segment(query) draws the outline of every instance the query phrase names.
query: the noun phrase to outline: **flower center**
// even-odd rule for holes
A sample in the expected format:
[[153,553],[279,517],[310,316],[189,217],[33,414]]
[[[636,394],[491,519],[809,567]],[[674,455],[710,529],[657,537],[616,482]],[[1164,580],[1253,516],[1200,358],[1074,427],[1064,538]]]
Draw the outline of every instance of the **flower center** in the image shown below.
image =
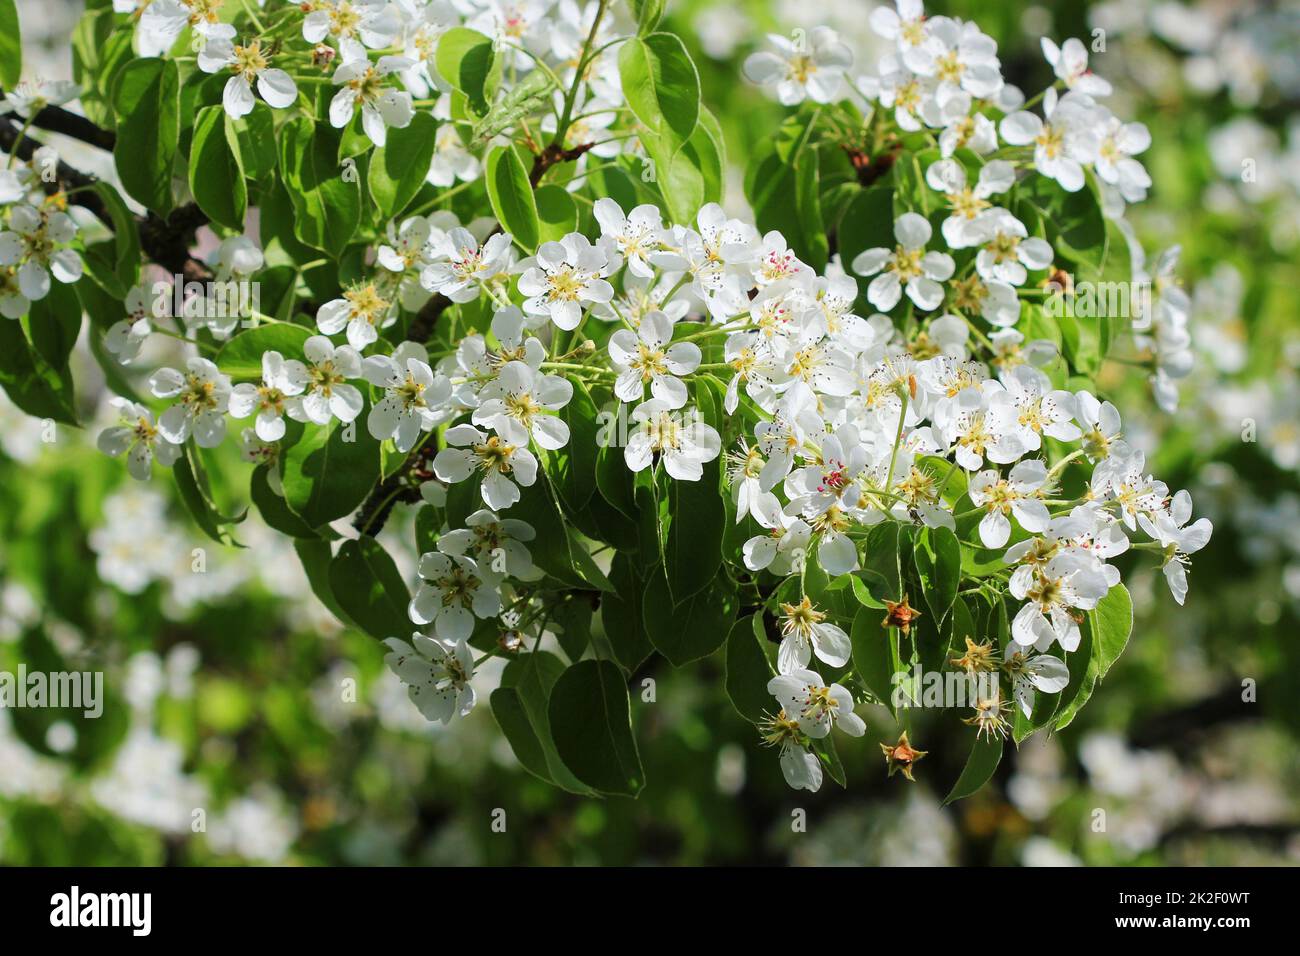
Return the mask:
[[269,66],[269,61],[261,51],[260,41],[255,39],[247,47],[235,45],[233,52],[234,60],[230,67],[232,72],[243,77],[247,81],[251,83],[255,77]]
[[389,308],[389,302],[379,295],[373,282],[345,291],[344,298],[349,302],[351,309],[351,318],[356,319],[363,319],[373,325],[376,321]]
[[806,639],[810,637],[815,626],[825,620],[827,615],[815,609],[806,594],[799,605],[782,604],[781,608],[785,619],[782,626],[783,635],[788,636],[794,634],[801,638]]
[[960,83],[966,66],[959,60],[958,51],[952,50],[937,59],[936,64],[937,74],[941,81],[952,83]]
[[180,396],[181,402],[197,411],[215,409],[217,402],[215,396],[215,386],[213,382],[202,379],[191,373],[187,378],[185,388]]
[[512,469],[511,461],[516,447],[502,441],[499,436],[492,435],[484,443],[474,446],[473,451],[479,459],[479,467],[486,472],[496,471],[502,474],[509,474]]
[[572,266],[564,265],[556,272],[548,276],[548,284],[550,288],[552,298],[564,301],[576,301],[582,288],[583,282]]
[[898,244],[891,261],[890,270],[895,273],[901,282],[905,283],[922,275],[921,260],[924,252],[919,249],[909,250]]

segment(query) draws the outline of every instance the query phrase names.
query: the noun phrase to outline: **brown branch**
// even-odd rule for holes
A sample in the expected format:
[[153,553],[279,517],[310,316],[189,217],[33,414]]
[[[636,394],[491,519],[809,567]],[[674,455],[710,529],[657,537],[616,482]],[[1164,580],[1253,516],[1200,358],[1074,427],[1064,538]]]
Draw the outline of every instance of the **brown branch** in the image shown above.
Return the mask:
[[[173,274],[183,276],[185,281],[209,281],[214,276],[208,267],[189,253],[196,228],[209,222],[207,217],[194,203],[174,209],[165,220],[151,211],[145,218],[136,218],[141,247],[147,257]],[[65,192],[69,202],[86,209],[112,230],[115,225],[111,214],[95,189],[98,179],[57,160],[54,181],[42,181],[47,196]],[[20,130],[11,119],[4,119],[0,124],[0,151],[12,153],[25,162],[30,161],[43,144],[27,136],[19,140]]]
[[864,151],[847,145],[841,145],[855,170],[860,185],[864,188],[870,187],[890,171],[902,150],[902,142],[896,142],[873,157]]
[[189,254],[189,247],[193,244],[195,230],[208,222],[207,217],[195,204],[191,203],[173,210],[165,220],[151,211],[144,220],[137,220],[142,248],[151,259],[173,274],[182,276],[185,282],[207,282],[213,278],[213,274],[206,264]]
[[530,184],[535,191],[548,168],[566,162],[575,161],[595,146],[595,142],[583,144],[569,149],[564,149],[557,143],[550,144],[540,153],[535,156],[534,163],[529,178]]
[[[61,160],[56,160],[55,181],[47,181],[42,177],[43,190],[50,196],[62,191],[79,190],[68,197],[69,201],[86,209],[111,228],[113,224],[111,215],[93,187],[98,180],[69,166]],[[12,154],[24,162],[30,162],[43,144],[28,137],[20,137],[20,128],[9,118],[0,121],[0,151]]]
[[440,317],[451,304],[450,300],[441,295],[434,294],[417,313],[407,331],[407,338],[412,341],[426,343],[432,335],[435,326]]
[[1132,746],[1144,749],[1163,747],[1184,751],[1200,743],[1208,732],[1222,725],[1258,719],[1261,715],[1260,704],[1243,702],[1241,685],[1229,684],[1215,694],[1177,709],[1140,718],[1140,722],[1129,732],[1129,740]]
[[433,477],[431,463],[438,450],[438,439],[434,436],[415,448],[397,472],[378,483],[360,507],[353,520],[353,527],[362,535],[374,537],[381,531],[396,504],[417,502],[421,499],[419,485]]
[[102,128],[83,116],[76,114],[57,106],[47,106],[38,112],[31,120],[31,126],[45,130],[61,134],[107,151],[112,151],[116,144],[116,135],[113,131]]

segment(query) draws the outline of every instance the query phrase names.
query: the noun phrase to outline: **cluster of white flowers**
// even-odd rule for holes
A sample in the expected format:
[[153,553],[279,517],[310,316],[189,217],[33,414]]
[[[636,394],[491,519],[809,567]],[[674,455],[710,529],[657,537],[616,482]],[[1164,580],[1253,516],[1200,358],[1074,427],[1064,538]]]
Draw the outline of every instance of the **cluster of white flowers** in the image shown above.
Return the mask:
[[[709,202],[691,223],[668,223],[653,204],[626,210],[607,197],[593,203],[599,237],[572,232],[519,260],[513,239],[490,221],[463,224],[448,210],[388,223],[367,274],[319,308],[301,357],[265,352],[260,383],[234,383],[211,360],[196,356],[150,376],[151,394],[173,404],[155,420],[145,407],[119,400],[124,422],[99,437],[104,452],[124,456],[137,479],[177,460],[186,441],[211,448],[225,439],[227,416],[256,419],[243,436],[248,460],[271,462],[290,418],[316,428],[365,416],[370,435],[430,464],[419,472],[426,500],[439,504],[447,485],[473,480],[484,505],[462,528],[445,528],[418,568],[424,582],[409,606],[410,619],[434,633],[389,638],[389,664],[427,718],[448,721],[472,708],[476,622],[500,619],[499,632],[535,626],[530,594],[518,598],[514,583],[536,573],[526,546],[535,529],[507,515],[537,481],[545,460],[573,440],[565,415],[578,383],[608,388],[635,424],[622,455],[633,473],[661,465],[671,480],[698,481],[722,452],[722,437],[698,412],[711,377],[725,382],[722,410],[759,419],[728,460],[736,513],[766,529],[744,544],[741,560],[753,575],[800,576],[810,555],[833,577],[857,570],[867,529],[886,520],[966,532],[959,519],[982,513],[972,547],[1005,551],[1008,593],[1021,603],[1003,661],[1020,707],[1065,687],[1063,653],[1080,645],[1079,619],[1120,582],[1109,560],[1130,547],[1129,533],[1145,532],[1180,603],[1186,593],[1185,562],[1210,536],[1206,518],[1191,524],[1191,501],[1147,473],[1144,456],[1121,437],[1119,412],[1087,391],[1066,388],[1055,344],[1020,332],[1021,299],[1041,292],[1054,273],[1056,251],[998,199],[1037,175],[1075,192],[1095,182],[1110,208],[1143,198],[1150,181],[1137,159],[1150,138],[1099,103],[1110,87],[1088,70],[1087,51],[1078,40],[1042,44],[1057,81],[1041,97],[1041,117],[1002,79],[995,42],[968,22],[924,15],[919,0],[902,0],[870,21],[893,46],[876,76],[847,80],[852,55],[827,28],[748,59],[745,71],[786,103],[847,101],[879,110],[901,131],[928,134],[941,155],[918,173],[923,205],[896,217],[892,244],[859,252],[844,271],[837,258],[819,275],[775,230],[765,234]],[[303,35],[323,63],[339,58],[329,122],[344,127],[360,109],[363,131],[376,145],[412,119],[416,96],[447,89],[433,62],[439,34],[463,22],[494,38],[519,73],[543,63],[569,81],[595,21],[595,4],[399,4],[314,1],[304,6]],[[808,670],[814,659],[836,670],[851,660],[849,637],[801,589],[782,609],[782,639],[771,689],[780,707],[765,729],[792,786],[816,789],[822,777],[815,743],[834,725],[861,734],[851,691]],[[297,93],[257,44],[240,46],[210,0],[153,0],[138,27],[163,43],[189,21],[203,39],[202,68],[233,71],[224,99],[233,116],[251,110],[254,87],[271,106],[291,104]],[[1139,347],[1151,353],[1157,392],[1188,370],[1187,309],[1166,256],[1151,270],[1162,295],[1139,321]],[[616,68],[598,29],[583,86],[567,136],[597,155],[621,148],[608,129],[623,101]],[[384,332],[437,296],[462,307],[489,305],[491,329],[470,332],[442,354]],[[151,328],[142,289],[110,337],[123,360],[133,357]],[[214,263],[221,277],[255,276],[265,260],[251,239],[229,238]],[[1057,483],[1067,466],[1085,459],[1094,467],[1085,495],[1062,499]],[[442,131],[429,180],[443,185],[478,174],[445,154]],[[592,318],[619,326],[600,348],[581,335]],[[229,336],[233,323],[203,320],[212,335]],[[927,215],[931,206],[948,210],[936,233]],[[404,49],[372,63],[367,51]],[[859,291],[875,312],[858,316]],[[995,701],[993,731],[1006,724]],[[965,150],[985,158],[977,173]]]
[[0,203],[8,203],[0,213],[5,225],[0,234],[0,315],[13,319],[26,315],[32,302],[42,300],[49,294],[52,277],[62,283],[74,283],[81,278],[83,267],[79,252],[69,246],[77,237],[78,230],[75,221],[57,205],[34,199],[29,204],[29,183],[7,194],[16,198],[6,200],[0,183]]
[[[439,124],[427,181],[438,187],[476,180],[483,167],[471,149],[466,134],[452,119],[452,86],[436,69],[439,40],[451,28],[468,27],[492,39],[509,66],[499,78],[504,87],[524,82],[539,69],[570,84],[600,4],[573,0],[530,0],[520,3],[497,0],[435,0],[395,3],[384,0],[310,0],[300,5],[298,33],[310,45],[308,70],[324,73],[336,89],[328,106],[329,123],[341,129],[359,113],[364,134],[377,146],[385,145],[388,129],[407,128],[423,100]],[[241,40],[234,26],[222,19],[223,0],[150,0],[138,17],[137,42],[142,56],[161,56],[171,49],[187,25],[192,26],[199,69],[210,74],[229,74],[221,97],[226,112],[236,120],[252,112],[259,98],[272,108],[286,109],[299,100],[303,54],[283,49],[280,40],[266,42],[267,32]],[[606,46],[616,35],[612,11],[601,22],[591,47],[594,54],[584,73],[585,86],[564,146],[599,141],[591,154],[606,159],[622,152],[626,143],[611,135],[601,135],[615,120],[624,102],[617,66],[617,49]],[[118,12],[138,13],[138,0],[116,0]],[[556,119],[543,120],[542,131],[554,133]],[[585,154],[576,164],[580,174],[587,162]],[[578,175],[571,189],[582,185]]]
[[[894,223],[895,246],[862,251],[851,263],[852,272],[871,278],[865,297],[879,313],[864,319],[852,314],[855,289],[834,295],[835,273],[823,278],[786,256],[777,281],[740,286],[753,300],[728,335],[726,354],[735,373],[728,402],[733,410],[739,385],[765,419],[736,453],[731,474],[739,520],[747,513],[770,532],[748,540],[743,553],[747,568],[790,575],[811,553],[833,577],[859,568],[857,543],[866,528],[889,518],[956,529],[955,515],[943,494],[952,477],[923,459],[940,456],[968,474],[968,498],[978,514],[979,545],[1006,550],[1009,594],[1021,603],[1002,662],[1020,707],[1029,714],[1035,691],[1060,692],[1069,674],[1052,647],[1073,652],[1080,643],[1079,619],[1120,582],[1119,572],[1107,561],[1131,547],[1127,532],[1145,532],[1179,604],[1186,598],[1186,557],[1206,544],[1212,529],[1207,518],[1192,523],[1188,492],[1173,493],[1145,470],[1145,457],[1120,437],[1120,413],[1086,391],[1063,391],[1048,376],[1057,351],[1048,341],[1024,343],[1018,290],[1035,274],[1046,282],[1055,251],[995,199],[1027,175],[1043,175],[1070,192],[1084,188],[1091,170],[1109,207],[1142,200],[1151,181],[1135,156],[1150,144],[1145,127],[1123,123],[1098,102],[1111,87],[1088,69],[1088,50],[1077,40],[1042,45],[1058,81],[1041,96],[1042,117],[1024,108],[1024,96],[1002,81],[994,41],[968,22],[925,15],[919,0],[899,0],[896,10],[876,10],[871,25],[897,48],[880,63],[880,76],[859,78],[855,89],[906,131],[930,130],[943,156],[925,170],[925,181],[948,205],[940,245],[920,211],[905,212]],[[767,740],[782,747],[782,766],[791,785],[816,790],[822,775],[810,734],[806,718],[840,697],[804,669],[811,653],[833,668],[847,663],[848,637],[807,599],[784,607],[785,633],[778,659],[783,676],[772,683],[781,711],[767,724]],[[1190,370],[1187,297],[1173,282],[1174,249],[1146,274],[1140,248],[1134,248],[1136,278],[1156,287],[1150,312],[1135,316],[1135,344],[1154,364],[1152,380],[1162,407],[1177,404],[1171,381]],[[752,56],[745,70],[753,79],[775,83],[782,103],[828,102],[822,68],[840,63],[813,51],[834,49],[834,37],[820,36],[813,49],[778,47],[787,69],[776,71],[771,53]],[[1059,499],[1057,479],[1066,465],[1083,457],[1095,465],[1088,489],[1079,499]],[[987,158],[973,186],[954,152],[962,147]],[[745,262],[758,240],[732,236],[725,262]],[[1006,732],[1000,703],[976,714],[982,730]],[[1051,468],[1043,459],[1045,437],[1077,446]],[[894,313],[901,311],[910,333],[901,335]],[[972,320],[979,317],[994,327],[987,337]]]

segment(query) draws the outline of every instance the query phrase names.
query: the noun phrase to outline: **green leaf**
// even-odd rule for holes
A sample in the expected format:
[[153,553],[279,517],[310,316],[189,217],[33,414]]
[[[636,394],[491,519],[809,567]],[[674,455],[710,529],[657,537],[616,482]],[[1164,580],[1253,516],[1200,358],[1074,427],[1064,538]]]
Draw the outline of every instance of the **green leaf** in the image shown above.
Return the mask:
[[764,720],[764,714],[774,709],[774,698],[767,692],[767,684],[774,672],[764,646],[766,642],[761,612],[740,618],[732,625],[726,641],[725,668],[725,685],[728,696],[737,712],[746,719],[757,724]]
[[338,257],[350,240],[360,221],[361,207],[359,172],[345,163],[340,165],[338,154],[341,131],[299,115],[283,125],[280,132],[280,172],[294,211],[293,232],[299,241]]
[[516,758],[526,770],[547,783],[554,784],[547,765],[546,752],[523,704],[520,694],[512,688],[500,687],[491,692],[489,699],[493,716]]
[[560,758],[551,733],[549,707],[552,690],[565,669],[564,662],[546,650],[517,657],[508,663],[502,673],[501,686],[489,697],[493,713],[521,763],[530,771],[542,779],[571,792],[586,795],[593,791],[576,778]]
[[698,481],[672,481],[668,494],[668,512],[671,518],[664,550],[665,569],[671,598],[676,604],[684,601],[708,586],[717,574],[722,560],[722,541],[727,519],[726,508],[720,487],[720,462],[716,459],[704,464],[702,478]]
[[[871,248],[892,248],[895,242],[893,234],[893,190],[887,183],[877,183],[857,195],[845,210],[841,218],[837,234],[838,247],[842,261],[847,269],[860,253]],[[866,283],[859,283],[865,295]]]
[[1001,759],[1004,743],[1003,739],[996,736],[977,736],[967,761],[961,774],[944,801],[946,805],[969,796],[984,786],[993,775]]
[[262,465],[254,469],[250,481],[250,496],[253,503],[257,508],[264,522],[273,529],[294,538],[317,539],[320,537],[315,530],[289,508],[282,497],[274,492],[269,485],[269,466]]
[[863,545],[862,562],[864,572],[863,581],[873,596],[881,601],[887,600],[896,601],[901,600],[902,588],[902,577],[900,567],[899,525],[895,522],[889,521],[873,526],[869,531]]
[[626,466],[621,449],[607,443],[599,446],[596,459],[596,481],[599,492],[610,505],[628,518],[634,518],[638,515],[635,494],[634,476]]
[[556,634],[562,650],[571,663],[581,659],[591,641],[594,610],[590,596],[582,594],[575,594],[569,599],[550,606],[549,629]]
[[942,499],[950,505],[955,504],[966,492],[968,484],[966,472],[954,463],[936,456],[922,456],[917,463],[920,468],[935,477]]
[[812,740],[812,749],[825,769],[826,773],[842,788],[847,787],[847,780],[844,768],[836,749],[832,734],[825,737]]
[[614,590],[602,598],[600,612],[603,629],[618,662],[629,672],[636,671],[654,651],[643,618],[645,583],[638,575],[636,563],[629,554],[619,552],[613,559],[609,576]]
[[663,142],[669,159],[690,139],[698,123],[700,108],[700,87],[698,73],[682,41],[672,33],[653,33],[641,38],[628,39],[620,48],[618,60],[621,81],[628,105],[636,117],[652,134]]
[[22,74],[22,51],[20,29],[17,11],[13,0],[0,0],[0,85],[11,91],[18,87]]
[[578,211],[576,203],[571,194],[563,187],[551,184],[543,184],[534,193],[539,230],[539,242],[557,241],[567,234],[577,230]]
[[562,517],[552,497],[553,491],[549,486],[550,478],[543,472],[535,484],[520,489],[520,500],[511,508],[510,517],[526,521],[536,530],[536,538],[528,545],[535,565],[556,579],[573,587],[586,588],[593,586],[603,591],[610,591],[612,587]]
[[282,479],[286,503],[311,526],[316,528],[349,514],[365,500],[380,474],[380,443],[373,438],[364,424],[368,411],[368,406],[353,423],[332,422],[329,426],[290,424],[290,436],[296,431],[300,437],[290,444],[282,443]]
[[644,786],[644,775],[630,725],[630,706],[623,674],[614,663],[601,660],[586,660],[573,665],[560,675],[552,690],[548,707],[550,727],[560,758],[578,779],[602,793],[636,796]]
[[247,195],[238,136],[223,106],[209,106],[201,110],[195,120],[190,150],[188,174],[190,189],[199,208],[213,221],[234,230],[242,231],[247,202]]
[[243,522],[246,513],[231,517],[223,517],[213,501],[209,490],[207,474],[198,448],[192,440],[186,443],[183,453],[174,464],[172,470],[181,499],[199,527],[208,537],[219,543],[242,547],[224,527],[228,525]]
[[534,251],[539,243],[540,229],[537,210],[527,171],[515,147],[508,145],[493,149],[487,156],[485,171],[485,183],[494,215],[520,246],[530,252]]
[[384,147],[378,148],[371,157],[368,170],[368,183],[370,194],[383,220],[392,219],[401,213],[412,200],[426,179],[436,143],[436,122],[430,113],[416,111],[408,127],[389,129]]
[[1044,227],[1047,238],[1058,256],[1075,263],[1099,269],[1104,261],[1106,240],[1106,223],[1098,199],[1091,186],[1071,193],[1066,191],[1056,182],[1043,176],[1031,176],[1020,182],[1016,187],[1015,196],[1019,204],[1027,205]]
[[296,538],[293,543],[312,591],[325,607],[343,624],[361,629],[348,616],[339,604],[334,595],[329,582],[329,570],[332,559],[332,549],[330,543],[322,539],[309,540]]
[[674,602],[666,579],[661,569],[657,569],[650,576],[644,597],[643,614],[646,630],[655,648],[677,667],[714,653],[726,640],[734,611],[734,595],[725,576],[721,574],[693,596],[678,603]]
[[134,56],[132,46],[133,30],[115,30],[115,13],[111,8],[86,10],[71,37],[73,79],[81,88],[80,103],[87,117],[96,124],[110,129],[115,128],[116,123],[111,104],[112,83],[119,68]]
[[1080,627],[1081,639],[1079,647],[1073,652],[1067,652],[1067,665],[1070,675],[1069,683],[1060,695],[1060,703],[1055,720],[1055,729],[1060,730],[1068,726],[1090,698],[1097,685],[1124,650],[1131,632],[1133,619],[1131,598],[1125,586],[1121,584],[1112,587],[1094,610],[1086,612]]
[[439,37],[435,60],[438,73],[467,98],[471,109],[480,116],[487,114],[489,106],[487,91],[494,60],[493,43],[488,37],[476,31],[463,27],[454,27]]
[[672,144],[648,132],[643,133],[641,139],[653,166],[642,170],[643,179],[657,184],[671,219],[680,222],[693,221],[699,208],[705,203],[721,201],[723,185],[724,153],[720,131],[711,116],[702,108],[699,123],[690,140],[679,149],[673,150]]
[[1117,584],[1100,600],[1097,607],[1088,613],[1092,629],[1098,663],[1098,679],[1104,678],[1125,649],[1133,627],[1133,607],[1130,594],[1124,584]]
[[913,557],[925,600],[936,624],[943,621],[955,599],[961,574],[961,546],[954,532],[945,527],[927,528],[918,535]]
[[[873,595],[872,588],[878,592],[883,593],[885,589],[885,581],[880,575],[873,572],[859,571],[848,576],[854,598],[864,607],[885,609],[884,603]],[[866,582],[869,578],[872,582],[872,587],[868,587]]]
[[278,157],[275,136],[275,123],[273,110],[261,101],[255,103],[252,111],[234,123],[244,175],[255,183],[275,169]]
[[666,0],[629,0],[629,4],[633,17],[637,24],[637,31],[639,35],[643,36],[655,30],[664,15]]
[[547,455],[548,468],[563,507],[570,515],[576,515],[586,507],[596,490],[596,458],[599,448],[597,442],[597,410],[585,385],[574,381],[572,399],[560,412],[560,417],[570,428],[570,439],[566,446]]
[[81,329],[83,313],[80,300],[74,286],[55,281],[51,283],[50,291],[45,298],[31,303],[29,313],[22,323],[27,327],[30,341],[36,353],[56,371],[61,372],[67,369],[71,353],[76,344]]
[[117,139],[114,151],[115,166],[121,181],[128,194],[148,208],[164,216],[172,209],[172,172],[179,141],[180,115],[179,77],[176,62],[155,58],[131,60],[121,68],[114,82],[112,101],[117,120]]
[[850,634],[853,667],[867,686],[892,713],[896,712],[893,698],[894,684],[894,674],[901,670],[898,647],[898,631],[883,626],[884,614],[879,610],[863,606],[855,616]]
[[815,148],[808,145],[812,121],[795,117],[785,123],[776,136],[765,139],[757,147],[746,171],[745,190],[755,215],[755,222],[761,232],[779,230],[800,258],[818,270],[824,268],[828,255],[828,243],[820,209],[818,155]]
[[112,223],[114,256],[113,270],[119,286],[119,290],[107,290],[114,295],[120,290],[121,298],[125,297],[127,290],[138,281],[141,255],[138,230],[135,218],[115,188],[108,183],[95,182],[94,191],[108,212]]
[[235,380],[257,381],[262,378],[262,357],[265,352],[272,350],[280,352],[287,359],[302,359],[304,344],[313,332],[305,327],[283,323],[269,323],[239,332],[225,343],[217,355],[216,362],[220,370]]
[[31,348],[23,332],[22,323],[6,319],[0,322],[0,384],[12,402],[29,415],[75,426],[78,424],[75,410],[72,379],[66,368],[60,372],[55,369]]
[[329,566],[328,579],[331,592],[346,615],[368,634],[380,640],[395,636],[406,641],[414,628],[407,615],[410,594],[393,560],[379,543],[369,536],[344,541]]

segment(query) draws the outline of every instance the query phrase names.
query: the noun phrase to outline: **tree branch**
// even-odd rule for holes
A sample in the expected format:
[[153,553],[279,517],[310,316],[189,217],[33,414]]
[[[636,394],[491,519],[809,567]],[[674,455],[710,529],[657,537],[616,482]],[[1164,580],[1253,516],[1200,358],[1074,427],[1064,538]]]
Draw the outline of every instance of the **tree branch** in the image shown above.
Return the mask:
[[550,144],[540,153],[535,156],[534,163],[529,176],[530,185],[536,190],[545,172],[553,166],[565,162],[575,161],[593,147],[596,143],[590,142],[566,150],[555,143]]
[[1239,685],[1231,684],[1211,696],[1177,709],[1144,717],[1130,732],[1129,741],[1135,747],[1145,749],[1160,747],[1185,750],[1196,744],[1209,730],[1224,724],[1255,719],[1260,716],[1260,704],[1242,701],[1242,690]]
[[[165,220],[153,212],[136,220],[142,249],[149,259],[175,275],[181,275],[185,281],[210,281],[214,275],[207,266],[188,252],[196,229],[208,222],[207,217],[194,203],[174,209]],[[111,230],[115,227],[112,217],[94,187],[100,181],[57,159],[54,182],[42,180],[45,193],[54,195],[61,191],[68,193],[68,201],[88,210]],[[12,153],[25,162],[30,161],[43,144],[28,137],[19,138],[20,130],[11,119],[0,120],[0,150]],[[48,108],[37,115],[44,116]]]
[[[102,201],[92,188],[98,180],[69,166],[61,160],[57,160],[55,170],[56,180],[50,181],[42,180],[44,190],[50,196],[62,190],[66,192],[74,189],[79,190],[68,197],[69,201],[88,210],[112,229],[112,218]],[[23,162],[30,162],[42,144],[28,137],[20,138],[21,130],[10,118],[4,118],[0,123],[0,151],[14,155]]]
[[56,106],[46,106],[31,119],[31,126],[68,136],[106,151],[112,151],[116,144],[116,134],[112,131],[100,127],[85,117]]

